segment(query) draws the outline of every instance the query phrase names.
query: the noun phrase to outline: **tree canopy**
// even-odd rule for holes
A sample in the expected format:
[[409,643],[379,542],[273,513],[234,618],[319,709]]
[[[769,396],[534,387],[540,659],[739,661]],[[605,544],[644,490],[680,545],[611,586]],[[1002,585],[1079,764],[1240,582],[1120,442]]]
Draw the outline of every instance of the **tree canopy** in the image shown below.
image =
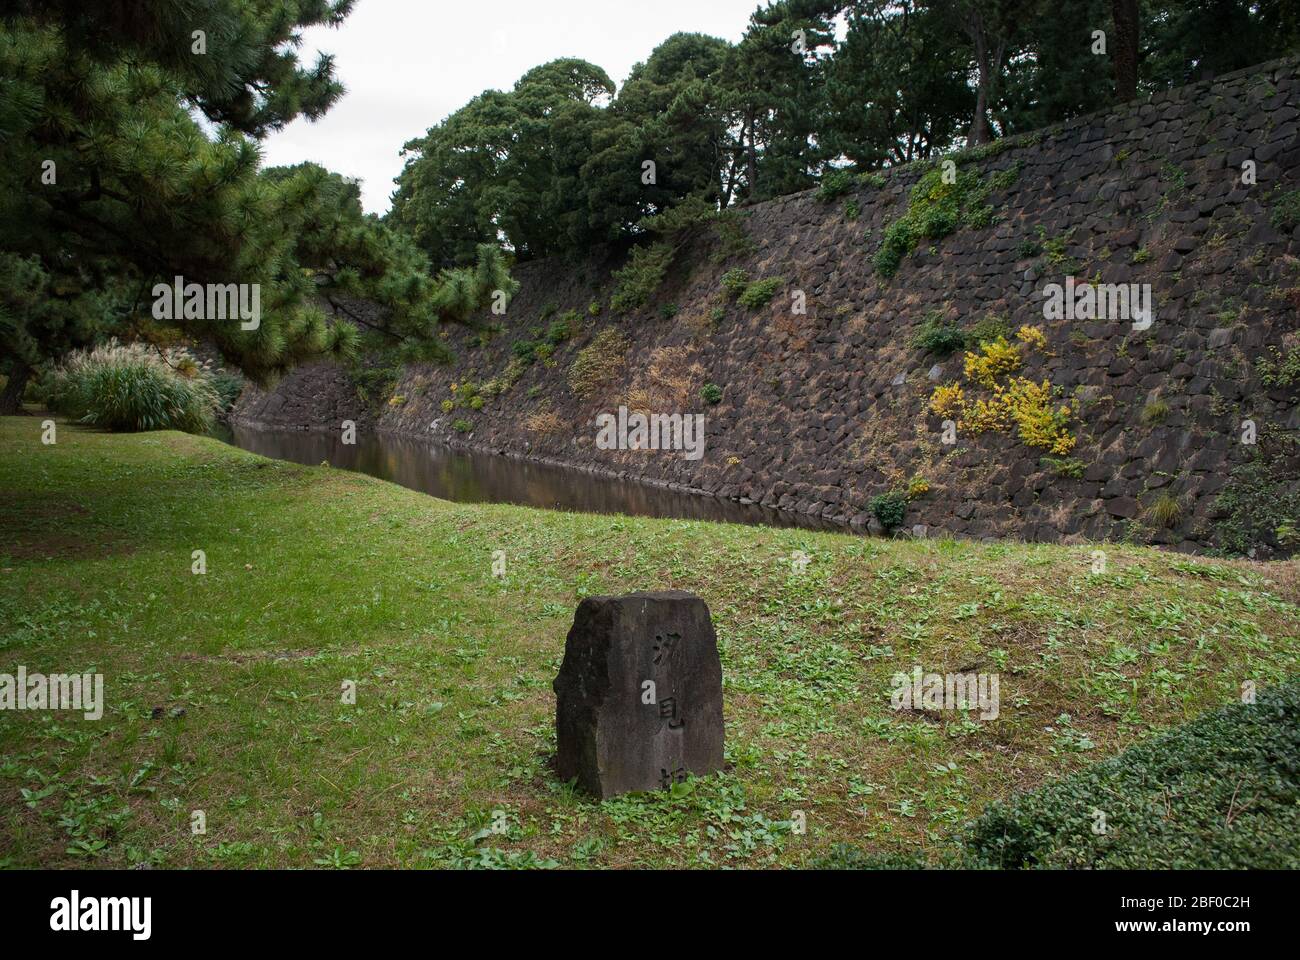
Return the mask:
[[[108,0],[98,3],[3,0],[0,4],[0,278],[0,344],[5,374],[20,384],[42,360],[109,335],[156,335],[148,300],[157,282],[258,286],[261,312],[257,325],[236,323],[222,315],[176,316],[165,323],[172,330],[211,341],[249,376],[264,381],[303,359],[348,352],[359,336],[352,324],[329,322],[316,294],[332,288],[363,292],[393,309],[390,334],[409,346],[432,341],[437,319],[466,319],[471,308],[459,298],[484,293],[476,284],[457,283],[458,297],[448,298],[423,255],[409,239],[374,218],[363,218],[356,186],[312,164],[274,172],[261,169],[258,139],[299,116],[318,117],[343,94],[328,55],[306,66],[295,53],[304,28],[342,23],[353,0]],[[508,285],[495,249],[483,253],[483,274]]]
[[1038,0],[771,0],[755,9],[738,43],[696,34],[673,34],[636,65],[620,90],[598,66],[582,60],[559,60],[531,70],[509,91],[487,91],[407,145],[390,218],[439,265],[469,263],[481,243],[503,242],[521,259],[581,251],[593,243],[637,236],[644,221],[688,202],[704,202],[716,210],[809,188],[831,169],[869,171],[1062,121],[1131,98],[1272,58],[1300,48],[1300,13],[1285,0],[1079,0],[1065,5]]
[[[471,321],[494,293],[513,294],[505,261],[565,255],[811,186],[832,170],[869,171],[1028,130],[1300,48],[1300,12],[1286,0],[1083,0],[1062,6],[1041,0],[770,0],[753,11],[737,43],[689,32],[670,35],[635,66],[620,90],[603,68],[577,57],[554,60],[527,71],[509,91],[487,90],[407,144],[390,215],[365,216],[356,184],[315,164],[263,170],[259,140],[298,117],[319,118],[344,94],[328,54],[306,64],[297,54],[306,28],[343,24],[354,0],[0,0],[0,371],[10,378],[0,406],[9,405],[34,366],[112,334],[151,338],[177,333],[206,338],[253,378],[264,381],[306,358],[348,354],[366,337],[413,358],[439,356],[438,323]],[[156,284],[176,279],[209,286],[257,285],[261,322],[251,327],[217,315],[152,317],[147,301]],[[344,310],[347,295],[385,306],[384,316],[333,322],[321,303]]]

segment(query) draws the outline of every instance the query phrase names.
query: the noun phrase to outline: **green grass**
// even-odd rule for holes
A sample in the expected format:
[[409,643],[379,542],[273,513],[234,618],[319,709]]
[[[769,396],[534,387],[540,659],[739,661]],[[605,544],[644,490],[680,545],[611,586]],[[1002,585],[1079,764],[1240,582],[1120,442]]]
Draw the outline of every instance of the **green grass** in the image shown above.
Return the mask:
[[[40,417],[0,419],[0,671],[104,672],[107,708],[98,723],[71,713],[25,712],[0,716],[0,865],[223,867],[801,866],[846,842],[875,853],[939,855],[989,803],[1085,767],[1157,731],[1237,699],[1242,680],[1276,684],[1300,666],[1297,565],[1202,560],[1108,544],[1105,574],[1092,574],[1092,546],[880,541],[829,533],[555,513],[508,506],[450,504],[360,475],[272,462],[202,438],[173,433],[111,435],[61,422],[56,446],[40,444]],[[725,684],[728,771],[667,793],[598,802],[576,795],[552,775],[554,679],[575,605],[582,596],[649,588],[693,589],[709,602],[718,630]],[[975,668],[1001,672],[1001,719],[985,724],[957,715],[896,714],[889,705],[890,676],[915,664],[938,671]],[[492,551],[506,551],[507,577],[492,578]],[[207,576],[190,574],[192,550],[206,551]],[[206,811],[207,835],[191,836],[190,813]],[[813,557],[804,574],[791,572],[796,549]],[[340,703],[345,680],[357,682],[357,704]],[[790,831],[794,810],[807,814],[807,835]],[[505,833],[492,833],[493,811],[505,812]]]
[[[945,866],[972,869],[1300,869],[1300,783],[1294,774],[1300,765],[1300,678],[1201,716],[1040,789],[989,805]],[[881,858],[844,844],[818,864],[830,868],[913,868],[932,865],[922,857],[893,854]]]
[[992,804],[973,828],[968,850],[973,865],[984,867],[1038,866],[1077,869],[1300,869],[1300,784],[1295,776],[1300,764],[1300,680],[1259,692],[1254,702],[1230,704],[1039,791],[1018,796],[1011,804]]

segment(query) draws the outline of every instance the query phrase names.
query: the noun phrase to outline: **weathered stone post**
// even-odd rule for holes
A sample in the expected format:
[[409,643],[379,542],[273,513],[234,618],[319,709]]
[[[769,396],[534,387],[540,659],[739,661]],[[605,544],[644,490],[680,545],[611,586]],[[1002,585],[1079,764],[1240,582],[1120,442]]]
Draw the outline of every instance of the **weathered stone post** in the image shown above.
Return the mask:
[[567,638],[563,663],[553,686],[557,696],[557,773],[563,781],[575,778],[583,789],[603,799],[627,792],[666,789],[690,774],[703,775],[722,769],[724,739],[721,666],[709,610],[703,599],[681,591],[583,599]]

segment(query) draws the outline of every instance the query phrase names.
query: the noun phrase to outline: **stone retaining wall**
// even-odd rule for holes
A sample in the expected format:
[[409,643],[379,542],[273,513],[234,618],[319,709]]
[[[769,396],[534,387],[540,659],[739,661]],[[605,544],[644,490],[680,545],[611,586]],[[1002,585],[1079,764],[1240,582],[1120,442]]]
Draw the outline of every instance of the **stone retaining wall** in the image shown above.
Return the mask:
[[[583,467],[825,517],[858,528],[876,527],[869,501],[915,476],[930,488],[909,503],[903,529],[972,537],[1015,537],[1030,540],[1134,538],[1193,551],[1213,547],[1224,510],[1216,501],[1234,469],[1261,450],[1242,442],[1242,422],[1250,419],[1294,480],[1296,463],[1282,436],[1300,429],[1297,387],[1266,388],[1257,362],[1296,345],[1300,287],[1300,227],[1274,228],[1278,199],[1300,186],[1300,65],[1291,59],[1175,91],[1128,108],[1093,115],[957,161],[984,177],[1018,167],[988,198],[994,222],[921,244],[891,278],[881,276],[872,261],[888,226],[907,211],[912,187],[930,166],[902,167],[827,204],[808,192],[754,206],[742,220],[757,249],[721,263],[711,229],[686,244],[653,301],[637,313],[612,318],[608,307],[618,255],[596,250],[584,264],[526,263],[513,271],[522,284],[498,335],[484,346],[470,330],[450,333],[456,364],[408,368],[376,422],[379,429]],[[1024,350],[1023,377],[1054,386],[1078,442],[1073,452],[1054,458],[1011,433],[959,431],[950,446],[928,404],[935,385],[964,382],[962,351],[942,359],[911,345],[920,324],[935,315],[967,326],[990,316],[1043,330],[1046,348]],[[242,422],[330,428],[344,418],[369,420],[336,371],[319,365],[296,372],[270,396],[250,390],[235,414]],[[672,452],[599,451],[594,417],[622,405],[706,416],[707,452],[696,462]],[[1136,333],[1128,320],[1044,319],[1043,288],[1071,276],[1081,283],[1150,284],[1156,312],[1150,329]],[[464,403],[444,413],[453,385],[507,380],[515,340],[537,340],[556,317],[572,309],[583,319],[577,334],[477,410]],[[567,384],[573,359],[605,327],[618,328],[628,343],[621,372],[594,396],[578,398]],[[783,281],[769,306],[752,311],[720,297],[720,278],[732,268]],[[1168,493],[1180,509],[1167,526],[1152,519],[1153,503]],[[723,387],[722,402],[709,406],[699,395],[708,382]],[[1243,182],[1243,162],[1255,162],[1255,184]],[[806,315],[792,311],[796,290],[806,296]]]

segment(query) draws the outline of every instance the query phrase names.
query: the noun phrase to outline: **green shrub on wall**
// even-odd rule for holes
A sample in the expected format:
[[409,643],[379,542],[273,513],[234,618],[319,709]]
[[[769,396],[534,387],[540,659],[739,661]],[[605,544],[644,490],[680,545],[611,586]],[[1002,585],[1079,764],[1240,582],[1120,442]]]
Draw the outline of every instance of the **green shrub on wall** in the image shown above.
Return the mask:
[[750,284],[751,280],[749,273],[742,268],[735,268],[726,272],[722,277],[720,283],[722,290],[729,298],[734,299],[738,298]]
[[875,267],[882,276],[889,277],[896,272],[904,258],[912,253],[922,239],[934,241],[948,235],[962,227],[981,228],[992,223],[993,211],[985,202],[993,187],[1007,186],[1006,170],[996,174],[986,182],[976,170],[956,170],[952,183],[945,183],[942,162],[921,177],[911,190],[907,212],[887,228],[881,245],[874,257]]
[[779,276],[749,283],[737,299],[739,304],[750,309],[758,309],[770,303],[777,291],[786,281]]
[[823,176],[816,194],[816,199],[825,203],[831,202],[850,191],[856,184],[856,176],[849,170],[834,170]]
[[891,491],[874,497],[869,502],[869,510],[880,523],[886,532],[892,532],[902,524],[905,516],[908,498],[905,493],[897,491]]
[[571,338],[579,325],[579,317],[576,311],[571,310],[567,312],[558,319],[552,322],[547,329],[545,337],[547,342],[553,346],[557,346]]
[[1223,514],[1215,523],[1215,540],[1220,551],[1234,555],[1247,555],[1261,547],[1273,550],[1294,551],[1300,544],[1295,535],[1296,528],[1300,526],[1300,494],[1293,489],[1295,479],[1284,469],[1284,457],[1259,452],[1254,459],[1233,469],[1223,490],[1216,499],[1216,508]]
[[1289,231],[1300,225],[1300,188],[1276,197],[1272,202],[1271,223],[1276,229]]
[[610,302],[611,309],[618,315],[645,306],[658,290],[664,279],[675,255],[675,247],[665,241],[647,246],[637,247],[632,252],[630,261],[624,268],[614,273],[616,288]]
[[912,344],[915,348],[944,357],[964,348],[967,341],[966,333],[958,325],[945,322],[943,311],[935,310],[926,315],[912,340]]
[[966,346],[972,349],[979,349],[984,343],[994,343],[1000,339],[1009,340],[1013,337],[1013,332],[1010,324],[1006,319],[995,314],[988,314],[969,327],[966,333]]
[[848,170],[833,170],[823,175],[816,194],[816,199],[824,203],[830,203],[854,189],[863,186],[878,189],[882,188],[886,182],[883,176],[873,173],[865,173],[855,174]]
[[1284,354],[1277,346],[1271,346],[1267,357],[1262,358],[1255,363],[1262,383],[1269,388],[1285,388],[1300,383],[1300,347],[1294,347]]
[[995,315],[987,315],[968,327],[945,321],[943,310],[933,310],[925,316],[912,340],[912,344],[915,348],[944,357],[962,349],[978,349],[984,344],[1010,339],[1013,335],[1010,325],[1005,319]]

